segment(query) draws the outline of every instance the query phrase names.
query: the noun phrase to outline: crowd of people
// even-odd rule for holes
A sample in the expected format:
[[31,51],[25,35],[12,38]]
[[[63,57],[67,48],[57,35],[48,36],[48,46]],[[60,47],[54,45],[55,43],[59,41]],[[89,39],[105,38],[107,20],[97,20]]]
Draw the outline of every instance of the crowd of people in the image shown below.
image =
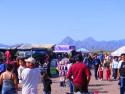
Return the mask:
[[[70,91],[71,94],[74,94],[71,92],[79,92],[88,94],[88,85],[92,74],[91,68],[94,72],[94,74],[95,80],[104,81],[102,80],[113,81],[118,81],[120,86],[120,94],[124,94],[125,90],[125,78],[124,73],[125,75],[125,69],[124,64],[125,54],[121,54],[121,56],[110,56],[110,54],[100,54],[96,53],[92,54],[83,55],[80,53],[73,57],[69,58],[68,57],[64,55],[64,57],[60,60],[59,61],[58,66],[57,70],[58,68],[60,79],[60,86],[66,85],[64,84],[66,78],[69,79]],[[83,80],[80,80],[81,79]]]
[[[56,68],[58,72],[59,76],[59,83],[60,87],[63,87],[68,83],[70,90],[70,94],[89,94],[89,90],[88,89],[89,83],[93,74],[92,72],[93,70],[94,74],[95,80],[103,81],[104,80],[110,81],[111,80],[116,81],[114,80],[119,80],[120,90],[120,94],[124,94],[125,88],[125,54],[121,54],[121,56],[120,57],[116,56],[113,57],[108,54],[103,54],[105,53],[100,54],[96,53],[90,54],[83,54],[79,52],[73,55],[68,55],[68,53],[64,53],[63,56],[58,55],[57,58],[57,66]],[[42,66],[45,70],[46,71],[41,71],[41,65],[36,64],[36,62],[35,58],[31,57],[27,58],[19,58],[17,57],[16,61],[11,60],[11,53],[8,51],[6,51],[5,56],[6,56],[6,60],[0,59],[0,93],[3,94],[17,94],[19,89],[19,85],[22,89],[22,94],[38,94],[37,91],[38,84],[39,84],[41,80],[43,84],[43,90],[42,94],[51,94],[51,87],[52,83],[50,71],[50,59],[47,55]]]

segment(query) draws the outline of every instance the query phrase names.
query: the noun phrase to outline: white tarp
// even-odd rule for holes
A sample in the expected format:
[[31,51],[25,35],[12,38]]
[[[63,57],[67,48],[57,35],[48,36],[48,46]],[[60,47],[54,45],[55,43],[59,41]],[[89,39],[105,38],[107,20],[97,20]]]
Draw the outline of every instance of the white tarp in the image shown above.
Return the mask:
[[37,48],[40,49],[38,48],[42,49],[43,48],[50,49],[55,45],[51,44],[23,44],[20,46],[16,48],[19,49],[30,49],[28,50],[35,48]]
[[16,48],[19,49],[23,49],[21,50],[26,49],[30,49],[28,50],[32,49],[32,45],[30,44],[23,44],[20,46]]
[[119,56],[124,53],[125,53],[125,46],[124,46],[120,48],[119,48],[115,51],[110,54],[113,56]]
[[41,48],[52,49],[52,47],[55,45],[53,44],[32,44],[32,48]]
[[79,52],[83,52],[87,53],[90,52],[86,49],[84,48],[80,48],[76,50]]

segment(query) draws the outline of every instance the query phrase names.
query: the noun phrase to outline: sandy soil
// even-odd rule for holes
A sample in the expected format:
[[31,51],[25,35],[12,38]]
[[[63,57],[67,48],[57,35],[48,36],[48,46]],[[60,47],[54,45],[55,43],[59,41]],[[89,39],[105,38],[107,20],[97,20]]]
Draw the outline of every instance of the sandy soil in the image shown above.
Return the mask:
[[[114,80],[107,81],[106,82],[105,77],[103,81],[97,80],[95,80],[93,74],[92,76],[89,87],[89,92],[98,92],[98,94],[119,94],[119,90],[118,81],[112,81]],[[52,78],[53,83],[52,86],[52,93],[50,94],[66,94],[66,92],[69,92],[69,88],[68,85],[65,87],[60,87],[59,84],[59,78]],[[42,87],[43,89],[42,83],[40,83],[38,89],[38,94],[43,94],[42,91]],[[21,91],[19,91],[18,94],[21,94]]]

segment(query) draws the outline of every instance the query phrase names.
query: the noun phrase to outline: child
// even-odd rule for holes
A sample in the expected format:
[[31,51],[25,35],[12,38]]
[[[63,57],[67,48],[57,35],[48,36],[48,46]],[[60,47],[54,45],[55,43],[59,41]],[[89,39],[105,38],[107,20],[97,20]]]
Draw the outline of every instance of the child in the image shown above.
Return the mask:
[[51,87],[52,81],[49,77],[47,73],[43,73],[43,88],[44,86],[43,91],[44,93],[42,94],[51,94]]
[[102,65],[99,65],[98,73],[100,81],[101,80],[103,80],[103,69]]
[[58,66],[59,72],[60,84],[61,87],[64,87],[65,85],[65,73],[66,75],[65,70],[64,62],[60,61],[59,63],[61,64]]
[[106,69],[106,80],[110,80],[111,71],[110,70],[109,66],[107,66]]

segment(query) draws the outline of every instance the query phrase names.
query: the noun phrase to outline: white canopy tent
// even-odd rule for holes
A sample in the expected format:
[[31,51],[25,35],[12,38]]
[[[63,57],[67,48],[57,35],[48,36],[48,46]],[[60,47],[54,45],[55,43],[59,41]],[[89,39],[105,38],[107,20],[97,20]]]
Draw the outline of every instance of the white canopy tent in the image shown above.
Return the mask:
[[115,51],[110,54],[113,56],[119,56],[124,53],[125,53],[125,46],[123,46],[119,48]]
[[86,49],[84,48],[80,48],[76,50],[79,52],[83,52],[86,53],[90,52]]

